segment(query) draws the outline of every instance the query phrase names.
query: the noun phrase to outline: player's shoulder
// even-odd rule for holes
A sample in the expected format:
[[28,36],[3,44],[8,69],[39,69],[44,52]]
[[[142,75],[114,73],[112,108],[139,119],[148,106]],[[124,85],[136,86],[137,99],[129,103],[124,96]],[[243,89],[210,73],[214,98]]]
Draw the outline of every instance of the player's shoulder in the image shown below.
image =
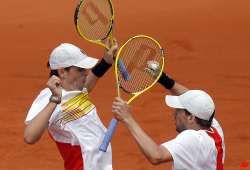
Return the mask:
[[39,96],[45,96],[53,94],[52,93],[49,88],[45,88],[41,90],[39,94]]
[[199,135],[200,132],[196,130],[190,129],[186,129],[188,130],[185,130],[178,134],[177,137],[193,137]]
[[52,94],[50,90],[48,89],[50,88],[46,88],[42,90],[41,90],[37,97],[36,98],[33,102],[28,112],[25,122],[27,124],[44,108],[47,104],[49,102],[49,98],[51,95]]
[[44,99],[48,99],[51,95],[52,93],[49,88],[46,88],[42,89],[36,98],[35,101],[36,102]]
[[197,145],[197,142],[202,142],[200,141],[206,140],[207,136],[208,135],[204,132],[206,131],[200,130],[196,130],[188,129],[190,130],[185,130],[179,134],[177,135],[176,139],[180,141],[185,141],[190,142],[194,144],[196,143]]
[[51,94],[51,92],[49,88],[45,88],[41,90],[39,95],[42,95]]
[[211,150],[213,145],[213,140],[211,139],[210,138],[204,130],[186,130],[182,132],[176,137],[176,142],[180,144],[186,148],[188,148],[191,150],[193,149],[198,151],[207,150]]

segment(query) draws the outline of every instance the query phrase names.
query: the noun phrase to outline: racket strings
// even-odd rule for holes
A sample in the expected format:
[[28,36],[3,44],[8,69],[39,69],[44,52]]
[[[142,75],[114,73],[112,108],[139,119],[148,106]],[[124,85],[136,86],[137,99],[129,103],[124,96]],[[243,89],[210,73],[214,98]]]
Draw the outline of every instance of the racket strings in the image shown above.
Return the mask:
[[[130,76],[130,80],[125,80],[122,75],[118,69],[118,75],[120,86],[123,90],[130,93],[134,93],[142,91],[153,84],[157,77],[160,72],[157,71],[160,70],[163,63],[163,58],[161,48],[157,43],[152,40],[148,38],[142,37],[137,37],[128,42],[123,48],[119,56],[119,58],[123,63],[127,70]],[[158,63],[158,69],[154,70],[150,69],[148,63],[153,61],[154,63]]]
[[86,38],[92,40],[102,40],[106,38],[111,28],[112,24],[112,16],[113,14],[111,5],[109,1],[105,0],[100,1],[88,0],[84,0],[82,4],[79,6],[77,22],[79,28]]

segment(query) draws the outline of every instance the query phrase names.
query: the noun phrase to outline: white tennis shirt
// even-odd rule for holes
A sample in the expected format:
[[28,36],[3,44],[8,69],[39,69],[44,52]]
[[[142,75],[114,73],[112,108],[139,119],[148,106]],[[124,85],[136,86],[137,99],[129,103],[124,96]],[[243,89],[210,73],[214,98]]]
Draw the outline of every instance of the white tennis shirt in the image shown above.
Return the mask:
[[[214,139],[208,135],[208,133],[204,130],[186,130],[178,134],[176,138],[172,140],[162,144],[170,153],[172,155],[173,161],[172,169],[175,170],[217,170],[217,158],[218,154]],[[224,137],[222,129],[218,122],[214,118],[212,125],[217,131],[222,140],[222,147],[223,151],[222,160],[222,164],[224,163],[225,155],[225,150]]]
[[[86,89],[81,90],[83,91],[62,91],[62,102],[56,108],[52,114],[49,120],[49,124],[48,129],[50,135],[56,143],[61,154],[64,159],[66,169],[76,169],[75,165],[78,163],[79,165],[77,169],[83,164],[82,169],[87,170],[112,170],[112,159],[111,146],[109,146],[106,153],[100,152],[98,147],[100,146],[106,130],[98,116],[95,105],[89,100],[88,93]],[[49,99],[52,93],[48,88],[46,88],[40,92],[40,93],[34,101],[29,111],[25,121],[26,124],[30,123],[31,120],[36,117],[43,108],[49,103]],[[78,154],[78,151],[82,156],[75,158],[74,155]],[[78,148],[77,153],[74,148]]]

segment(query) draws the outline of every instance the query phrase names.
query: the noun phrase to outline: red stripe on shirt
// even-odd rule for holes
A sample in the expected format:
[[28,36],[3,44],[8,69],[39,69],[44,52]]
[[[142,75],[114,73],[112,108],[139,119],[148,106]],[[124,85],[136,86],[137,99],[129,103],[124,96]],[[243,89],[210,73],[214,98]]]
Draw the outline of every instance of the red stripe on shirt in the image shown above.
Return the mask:
[[65,170],[83,170],[83,160],[80,146],[78,145],[73,145],[66,143],[62,143],[55,141],[60,152],[64,160],[64,164]]
[[223,170],[223,165],[222,161],[223,155],[222,140],[222,139],[217,130],[213,127],[211,127],[211,130],[207,131],[206,131],[209,136],[215,141],[215,145],[217,150],[217,170]]

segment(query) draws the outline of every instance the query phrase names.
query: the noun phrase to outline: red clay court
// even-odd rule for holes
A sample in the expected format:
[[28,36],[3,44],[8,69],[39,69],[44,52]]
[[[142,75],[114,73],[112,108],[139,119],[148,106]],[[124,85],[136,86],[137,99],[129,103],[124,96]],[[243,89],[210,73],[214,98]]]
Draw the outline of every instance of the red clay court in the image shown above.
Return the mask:
[[[245,170],[250,169],[250,130],[249,126],[250,108],[250,58],[249,54],[250,34],[250,2],[246,0],[237,1],[227,0],[216,1],[212,0],[188,0],[184,1],[164,0],[148,1],[114,0],[115,12],[115,36],[122,45],[129,37],[138,34],[146,34],[156,38],[167,51],[165,71],[181,83],[192,89],[203,89],[209,92],[214,98],[217,108],[216,117],[221,123],[225,133],[226,153],[225,170]],[[0,13],[1,21],[1,69],[0,73],[1,77],[0,135],[0,170],[63,170],[63,162],[55,145],[46,133],[36,145],[30,146],[24,144],[23,139],[24,119],[33,99],[44,86],[48,77],[48,71],[46,63],[51,50],[61,42],[74,43],[87,51],[89,55],[102,57],[103,49],[97,45],[91,44],[80,38],[75,30],[73,16],[76,0],[50,0],[38,1],[27,0],[23,1],[2,1]],[[156,85],[147,93],[139,97],[133,104],[135,116],[145,131],[159,143],[163,142],[174,137],[176,134],[170,109],[165,106],[164,97],[167,92],[160,85]],[[160,170],[171,169],[170,163],[155,167],[149,164],[140,152],[132,138],[123,126],[119,126],[118,130],[113,139],[113,154],[114,170]],[[96,105],[100,115],[106,126],[111,118],[111,104],[116,94],[112,69],[99,82],[95,90],[90,96]]]

